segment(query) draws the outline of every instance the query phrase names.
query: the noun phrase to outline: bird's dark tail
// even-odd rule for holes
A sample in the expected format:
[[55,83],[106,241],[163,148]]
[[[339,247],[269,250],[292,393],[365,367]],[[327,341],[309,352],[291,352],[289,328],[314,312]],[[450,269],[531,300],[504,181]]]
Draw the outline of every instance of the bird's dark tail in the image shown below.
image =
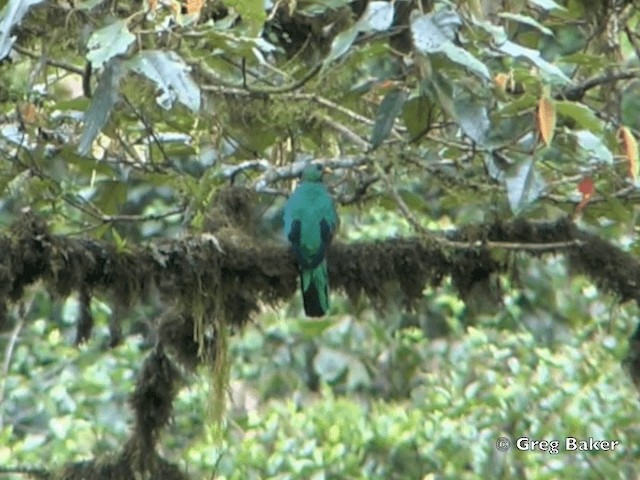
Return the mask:
[[326,261],[322,261],[316,268],[309,270],[303,270],[300,275],[304,308],[306,315],[310,317],[320,317],[325,315],[329,308],[328,275]]

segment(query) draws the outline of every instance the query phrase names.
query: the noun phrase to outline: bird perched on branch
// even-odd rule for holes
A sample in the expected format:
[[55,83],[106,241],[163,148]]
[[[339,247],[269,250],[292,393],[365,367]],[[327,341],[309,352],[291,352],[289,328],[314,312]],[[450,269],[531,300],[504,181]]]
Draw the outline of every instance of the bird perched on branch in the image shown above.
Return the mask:
[[283,216],[284,222],[284,232],[291,244],[299,267],[304,309],[307,316],[316,317],[322,316],[329,310],[329,296],[328,273],[325,255],[338,224],[338,218],[334,203],[322,180],[323,174],[323,169],[321,165],[314,164],[305,168],[301,175],[301,181],[284,206]]

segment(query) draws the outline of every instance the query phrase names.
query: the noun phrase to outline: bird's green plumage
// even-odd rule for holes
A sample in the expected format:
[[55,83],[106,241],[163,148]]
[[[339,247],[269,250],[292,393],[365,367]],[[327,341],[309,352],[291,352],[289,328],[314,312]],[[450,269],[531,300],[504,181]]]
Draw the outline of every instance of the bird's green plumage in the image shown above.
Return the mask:
[[284,231],[291,244],[297,260],[300,272],[301,284],[305,313],[309,316],[322,316],[329,310],[329,294],[328,275],[325,255],[338,223],[337,213],[332,199],[322,181],[322,167],[318,165],[312,165],[305,168],[301,176],[301,182],[285,204],[283,215],[284,223]]

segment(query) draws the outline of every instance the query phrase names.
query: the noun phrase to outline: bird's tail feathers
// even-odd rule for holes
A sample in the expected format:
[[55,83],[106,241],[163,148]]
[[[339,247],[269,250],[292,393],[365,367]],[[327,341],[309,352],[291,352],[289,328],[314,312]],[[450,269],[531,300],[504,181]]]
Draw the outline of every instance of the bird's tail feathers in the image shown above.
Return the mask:
[[329,308],[329,297],[328,274],[326,262],[324,259],[318,266],[310,270],[305,269],[301,271],[301,284],[304,308],[306,316],[317,317],[324,316]]

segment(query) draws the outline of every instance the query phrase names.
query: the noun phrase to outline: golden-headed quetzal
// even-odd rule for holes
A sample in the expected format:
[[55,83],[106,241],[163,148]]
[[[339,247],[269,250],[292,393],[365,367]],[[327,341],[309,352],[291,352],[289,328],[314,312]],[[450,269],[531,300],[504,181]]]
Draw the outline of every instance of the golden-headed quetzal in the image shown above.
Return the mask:
[[325,254],[338,224],[338,218],[334,203],[322,181],[323,169],[321,165],[314,164],[307,167],[302,172],[301,181],[284,206],[283,216],[284,222],[284,232],[291,244],[299,267],[305,315],[315,317],[323,316],[329,310],[329,288],[328,275]]

